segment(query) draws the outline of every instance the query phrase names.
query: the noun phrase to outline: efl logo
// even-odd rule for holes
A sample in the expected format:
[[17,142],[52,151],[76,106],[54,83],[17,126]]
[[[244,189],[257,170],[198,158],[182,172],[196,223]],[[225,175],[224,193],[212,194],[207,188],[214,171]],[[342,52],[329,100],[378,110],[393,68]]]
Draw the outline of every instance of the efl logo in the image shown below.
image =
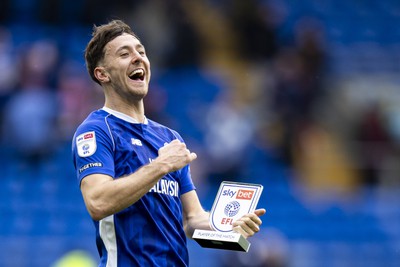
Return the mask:
[[254,192],[254,190],[246,190],[240,189],[238,192],[236,199],[248,200],[252,199]]
[[233,218],[222,218],[221,223],[221,225],[225,225],[230,224],[228,225],[233,225]]

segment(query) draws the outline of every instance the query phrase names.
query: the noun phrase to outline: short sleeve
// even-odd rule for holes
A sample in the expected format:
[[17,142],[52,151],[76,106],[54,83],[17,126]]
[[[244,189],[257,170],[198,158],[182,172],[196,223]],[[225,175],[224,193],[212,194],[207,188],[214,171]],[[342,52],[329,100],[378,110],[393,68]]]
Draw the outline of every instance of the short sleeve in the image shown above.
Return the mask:
[[72,148],[73,160],[76,171],[78,182],[80,184],[83,178],[91,174],[99,173],[100,174],[110,175],[111,177],[115,177],[114,164],[114,157],[113,159],[114,149],[112,139],[112,135],[100,127],[83,126],[78,129],[74,136]]
[[196,189],[193,183],[191,176],[190,169],[190,165],[188,165],[181,169],[181,176],[180,183],[181,195]]

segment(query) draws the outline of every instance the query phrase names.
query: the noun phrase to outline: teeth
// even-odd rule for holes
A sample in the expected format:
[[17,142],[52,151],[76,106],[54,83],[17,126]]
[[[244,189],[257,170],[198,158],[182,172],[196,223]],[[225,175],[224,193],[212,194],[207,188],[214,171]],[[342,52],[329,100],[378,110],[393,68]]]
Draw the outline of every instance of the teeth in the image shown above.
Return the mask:
[[130,76],[131,76],[138,74],[143,75],[144,74],[144,70],[142,69],[137,69],[133,71]]

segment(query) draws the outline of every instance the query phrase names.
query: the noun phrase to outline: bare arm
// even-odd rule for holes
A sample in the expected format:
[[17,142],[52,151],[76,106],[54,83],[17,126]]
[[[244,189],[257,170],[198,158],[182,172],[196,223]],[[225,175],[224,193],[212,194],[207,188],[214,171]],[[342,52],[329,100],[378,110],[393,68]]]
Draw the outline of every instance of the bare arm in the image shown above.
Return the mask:
[[194,190],[182,195],[181,198],[183,209],[184,216],[183,217],[184,229],[187,237],[192,238],[193,233],[195,229],[212,230],[209,221],[209,213],[205,211],[201,205],[195,190]]
[[175,140],[160,149],[158,157],[150,163],[142,167],[135,172],[127,176],[121,178],[115,179],[109,176],[100,174],[95,174],[89,175],[82,180],[81,185],[81,189],[84,200],[89,213],[94,220],[99,220],[124,209],[133,204],[151,189],[157,182],[161,178],[168,173],[181,169],[192,161],[197,158],[196,154],[191,152],[187,149],[185,144]]

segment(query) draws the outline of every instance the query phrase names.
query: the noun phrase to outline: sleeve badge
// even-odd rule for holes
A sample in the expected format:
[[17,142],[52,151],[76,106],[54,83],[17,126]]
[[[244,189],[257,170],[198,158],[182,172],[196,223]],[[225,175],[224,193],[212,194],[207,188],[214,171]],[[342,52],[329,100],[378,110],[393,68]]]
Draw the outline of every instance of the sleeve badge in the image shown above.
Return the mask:
[[78,155],[81,157],[86,157],[90,156],[94,154],[97,148],[95,132],[93,131],[89,131],[91,132],[86,132],[76,137],[76,143]]

